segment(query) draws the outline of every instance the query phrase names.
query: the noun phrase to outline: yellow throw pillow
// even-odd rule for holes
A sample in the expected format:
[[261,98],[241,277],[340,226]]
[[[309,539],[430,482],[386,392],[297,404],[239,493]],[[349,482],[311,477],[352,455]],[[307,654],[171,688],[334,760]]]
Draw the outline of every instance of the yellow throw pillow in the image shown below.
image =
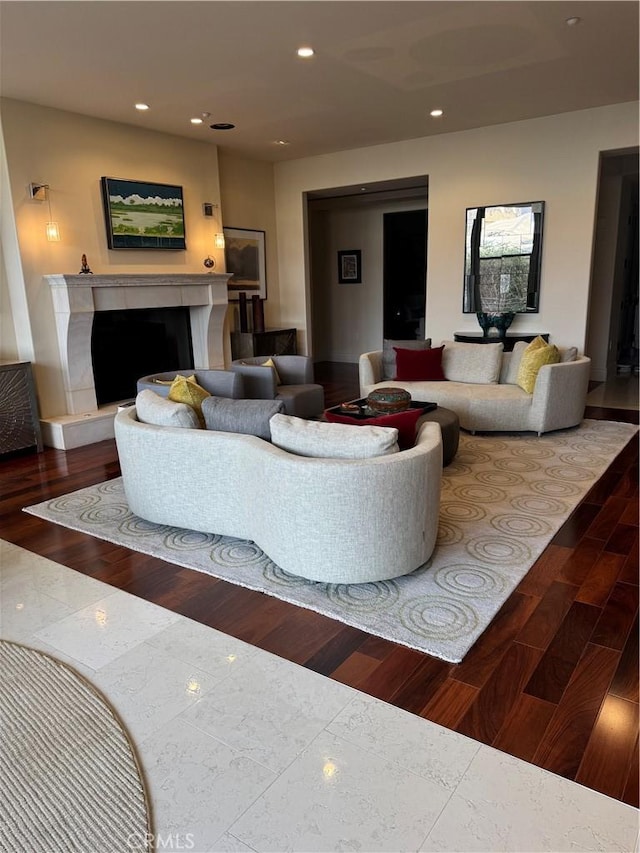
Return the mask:
[[263,362],[260,366],[273,368],[274,373],[275,377],[276,385],[282,384],[275,364],[271,356],[267,361]]
[[200,386],[190,377],[188,378],[178,374],[173,381],[169,390],[169,399],[175,402],[187,404],[193,408],[197,416],[202,428],[205,428],[205,422],[202,410],[202,401],[212,395]]
[[554,345],[548,344],[538,335],[526,348],[523,352],[518,372],[516,384],[528,393],[532,394],[533,392],[538,372],[543,365],[550,364],[554,364],[560,362],[560,354],[558,348]]

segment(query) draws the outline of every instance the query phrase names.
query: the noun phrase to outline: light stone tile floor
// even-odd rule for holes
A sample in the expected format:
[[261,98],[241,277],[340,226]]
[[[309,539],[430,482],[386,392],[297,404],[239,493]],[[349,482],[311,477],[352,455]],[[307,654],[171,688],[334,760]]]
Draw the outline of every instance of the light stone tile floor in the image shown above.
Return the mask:
[[384,703],[265,652],[0,540],[0,636],[41,649],[73,666],[90,679],[118,711],[136,745],[150,793],[158,849],[191,850],[197,853],[264,851],[458,851],[633,851],[639,842],[637,810]]

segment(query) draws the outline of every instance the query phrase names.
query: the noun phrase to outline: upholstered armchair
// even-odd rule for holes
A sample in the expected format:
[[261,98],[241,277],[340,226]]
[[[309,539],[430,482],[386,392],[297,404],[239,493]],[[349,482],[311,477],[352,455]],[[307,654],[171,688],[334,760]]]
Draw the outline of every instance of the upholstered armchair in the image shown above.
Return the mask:
[[[304,418],[320,417],[324,410],[324,391],[322,386],[313,382],[313,362],[309,357],[298,355],[275,355],[270,357],[262,356],[235,360],[230,364],[230,369],[240,375],[244,382],[244,397],[252,399],[272,399],[281,400],[284,404],[286,414]],[[271,358],[274,368],[263,365]]]
[[164,397],[168,396],[172,380],[179,374],[187,376],[195,375],[196,383],[214,396],[236,399],[241,399],[245,398],[244,379],[240,373],[229,370],[207,369],[191,369],[187,368],[183,370],[177,370],[149,375],[141,378],[137,382],[137,392],[144,390],[151,390]]

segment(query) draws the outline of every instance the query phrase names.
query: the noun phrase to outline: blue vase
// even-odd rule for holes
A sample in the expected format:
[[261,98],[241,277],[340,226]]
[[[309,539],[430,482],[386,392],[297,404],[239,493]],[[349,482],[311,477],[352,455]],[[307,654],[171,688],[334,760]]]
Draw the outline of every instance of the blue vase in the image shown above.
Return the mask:
[[479,324],[482,328],[484,337],[489,337],[489,332],[491,328],[495,328],[498,333],[497,337],[502,339],[506,337],[506,332],[513,320],[515,315],[513,312],[477,312],[477,317]]

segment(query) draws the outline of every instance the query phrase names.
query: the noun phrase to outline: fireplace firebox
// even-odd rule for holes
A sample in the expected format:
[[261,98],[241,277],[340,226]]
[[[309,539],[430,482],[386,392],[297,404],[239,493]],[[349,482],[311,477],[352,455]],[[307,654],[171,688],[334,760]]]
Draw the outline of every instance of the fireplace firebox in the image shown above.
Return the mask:
[[98,406],[135,397],[137,379],[147,374],[177,369],[184,370],[193,369],[193,351],[191,339],[189,309],[184,307],[104,311],[94,314],[91,343],[93,372]]

